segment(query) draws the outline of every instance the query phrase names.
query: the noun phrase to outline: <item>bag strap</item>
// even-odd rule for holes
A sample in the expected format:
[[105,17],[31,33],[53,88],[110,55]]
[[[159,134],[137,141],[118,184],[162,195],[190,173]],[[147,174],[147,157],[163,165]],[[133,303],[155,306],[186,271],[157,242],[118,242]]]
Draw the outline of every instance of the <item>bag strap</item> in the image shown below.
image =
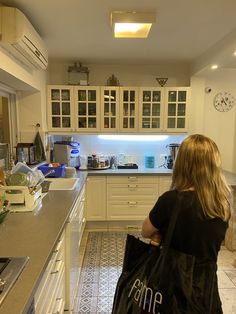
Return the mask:
[[167,248],[169,248],[173,233],[176,223],[179,212],[180,211],[181,203],[183,197],[182,193],[181,193],[177,191],[177,200],[173,209],[173,211],[171,216],[170,223],[168,227],[166,236],[165,241],[163,248],[165,252],[169,249]]

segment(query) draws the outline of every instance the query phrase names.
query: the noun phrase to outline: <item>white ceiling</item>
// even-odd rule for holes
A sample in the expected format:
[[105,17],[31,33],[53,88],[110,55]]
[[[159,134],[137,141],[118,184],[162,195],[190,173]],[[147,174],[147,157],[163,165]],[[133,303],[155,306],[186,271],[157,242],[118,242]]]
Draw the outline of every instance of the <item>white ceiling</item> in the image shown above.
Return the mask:
[[[26,15],[46,43],[51,61],[74,62],[78,60],[86,64],[138,64],[181,63],[193,64],[202,59],[204,55],[209,55],[209,51],[214,53],[214,47],[220,50],[225,38],[231,38],[231,47],[236,46],[236,36],[228,36],[236,33],[236,0],[117,0],[42,0],[38,1],[20,0],[1,0],[2,4],[18,7]],[[113,39],[110,23],[110,13],[115,10],[149,11],[156,12],[157,20],[152,28],[148,39]],[[231,51],[227,63],[228,67],[233,61]]]

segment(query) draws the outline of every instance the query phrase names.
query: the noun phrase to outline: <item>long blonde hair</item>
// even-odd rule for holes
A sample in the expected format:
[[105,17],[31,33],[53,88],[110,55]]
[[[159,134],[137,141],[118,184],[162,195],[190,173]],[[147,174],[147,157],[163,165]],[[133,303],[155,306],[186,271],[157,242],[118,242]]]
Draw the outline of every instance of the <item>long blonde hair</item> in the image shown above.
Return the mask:
[[217,146],[213,140],[203,135],[195,134],[187,137],[181,144],[178,150],[176,159],[174,163],[171,188],[181,191],[189,189],[194,189],[205,215],[212,218],[219,217],[224,220],[228,220],[230,216],[230,195],[231,193],[221,169],[221,157]]

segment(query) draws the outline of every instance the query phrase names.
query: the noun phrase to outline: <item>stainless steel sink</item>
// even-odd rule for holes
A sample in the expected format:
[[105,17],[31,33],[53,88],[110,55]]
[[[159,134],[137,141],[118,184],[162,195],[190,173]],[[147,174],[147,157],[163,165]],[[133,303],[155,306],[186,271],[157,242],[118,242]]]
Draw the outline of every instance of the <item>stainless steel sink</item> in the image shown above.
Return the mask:
[[23,270],[25,266],[29,259],[29,257],[25,256],[27,257],[0,257],[0,306],[1,304],[8,293]]

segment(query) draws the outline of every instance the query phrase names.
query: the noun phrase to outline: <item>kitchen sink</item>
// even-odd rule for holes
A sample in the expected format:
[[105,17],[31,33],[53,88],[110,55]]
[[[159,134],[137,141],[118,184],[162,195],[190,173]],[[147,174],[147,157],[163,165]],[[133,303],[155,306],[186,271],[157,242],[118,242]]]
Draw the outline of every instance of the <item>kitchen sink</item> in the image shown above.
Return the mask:
[[79,178],[47,178],[47,180],[45,180],[50,182],[49,188],[49,192],[51,190],[72,190],[76,187],[77,181],[78,183]]

